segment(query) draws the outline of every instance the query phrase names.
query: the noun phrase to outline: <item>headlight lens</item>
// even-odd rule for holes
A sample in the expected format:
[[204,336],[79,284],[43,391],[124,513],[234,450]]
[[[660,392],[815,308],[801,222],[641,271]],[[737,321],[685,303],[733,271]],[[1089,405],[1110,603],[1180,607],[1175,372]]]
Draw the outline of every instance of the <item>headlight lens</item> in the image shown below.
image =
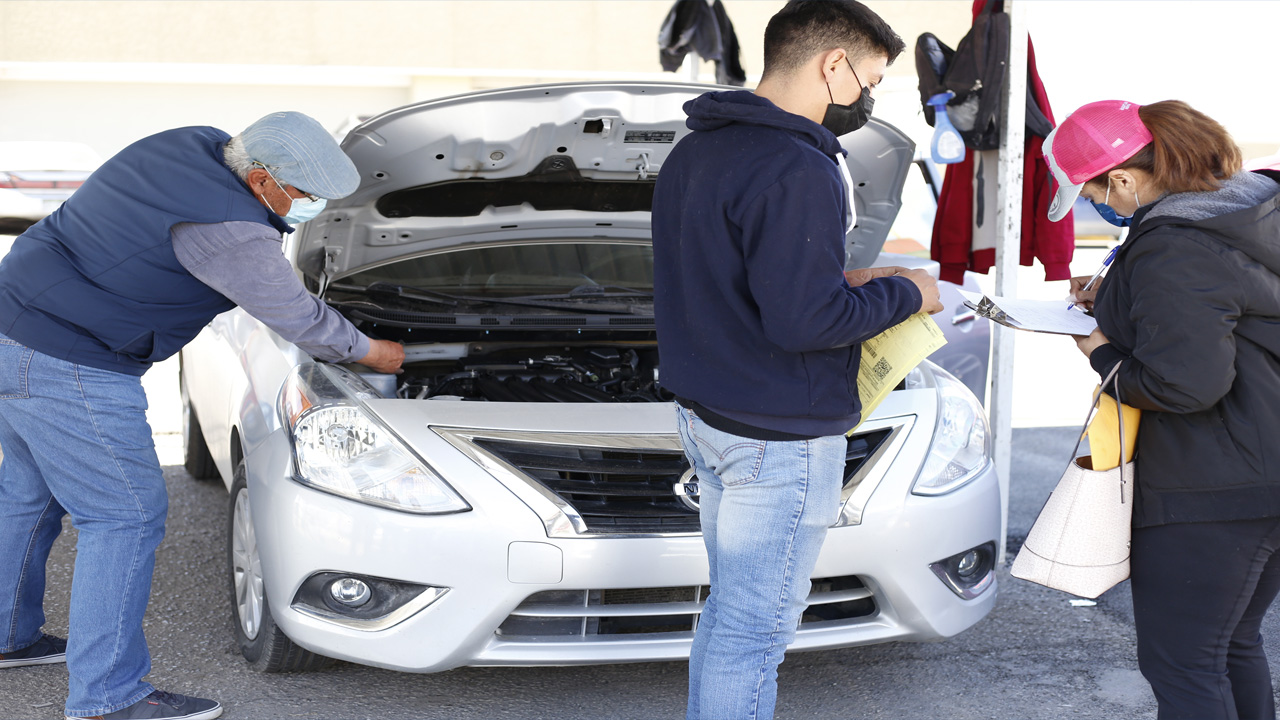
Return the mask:
[[930,368],[938,395],[939,409],[938,418],[929,452],[913,487],[913,493],[921,495],[938,495],[950,492],[973,480],[989,463],[989,430],[985,412],[978,400],[964,384],[940,368],[934,366]]
[[295,479],[305,485],[365,503],[419,514],[441,514],[470,510],[470,506],[426,463],[414,455],[366,408],[365,401],[379,396],[353,373],[338,367],[311,363],[300,366],[292,372],[281,391],[279,410],[282,424],[289,430],[296,466]]

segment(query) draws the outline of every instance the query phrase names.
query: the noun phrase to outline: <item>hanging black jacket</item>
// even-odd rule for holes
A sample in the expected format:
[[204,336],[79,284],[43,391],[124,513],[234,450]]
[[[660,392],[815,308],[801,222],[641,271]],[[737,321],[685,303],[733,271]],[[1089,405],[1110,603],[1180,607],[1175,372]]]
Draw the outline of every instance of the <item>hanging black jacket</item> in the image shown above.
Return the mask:
[[1143,410],[1137,445],[1137,488],[1133,526],[1280,517],[1280,187],[1272,180],[1254,173],[1238,173],[1215,192],[1173,194],[1139,210],[1100,290],[1093,309],[1100,328],[1111,344],[1097,347],[1089,361],[1104,377],[1115,363],[1124,361],[1118,375],[1122,402]]
[[672,7],[665,19],[659,33],[660,62],[665,72],[674,72],[679,69],[688,53],[692,50],[705,60],[715,62],[717,84],[743,86],[747,76],[740,62],[740,48],[731,22],[723,5],[719,0],[709,3],[704,0],[678,0]]

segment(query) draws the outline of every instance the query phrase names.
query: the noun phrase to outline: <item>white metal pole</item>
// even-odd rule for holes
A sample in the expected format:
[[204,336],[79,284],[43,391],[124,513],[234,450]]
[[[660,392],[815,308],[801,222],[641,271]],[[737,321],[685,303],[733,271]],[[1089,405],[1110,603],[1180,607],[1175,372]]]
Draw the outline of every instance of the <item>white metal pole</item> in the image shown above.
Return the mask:
[[[1001,102],[1001,141],[998,156],[998,187],[995,291],[998,296],[1013,297],[1017,292],[1017,271],[1021,247],[1024,153],[1028,63],[1027,53],[1028,41],[1024,0],[1004,0],[1004,10],[1010,15],[1011,25],[1009,59]],[[1001,537],[1007,536],[1012,439],[1012,406],[1015,330],[992,323],[994,333],[990,417],[993,433],[995,465],[1000,478],[1002,510]]]
[[700,69],[700,58],[698,54],[695,50],[690,49],[686,56],[685,63],[688,74],[688,82],[693,83],[697,83],[699,79]]

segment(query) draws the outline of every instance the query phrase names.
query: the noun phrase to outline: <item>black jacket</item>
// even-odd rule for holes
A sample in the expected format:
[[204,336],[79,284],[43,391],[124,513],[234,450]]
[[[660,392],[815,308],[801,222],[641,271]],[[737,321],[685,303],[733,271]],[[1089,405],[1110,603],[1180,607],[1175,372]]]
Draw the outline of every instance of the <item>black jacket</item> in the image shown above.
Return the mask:
[[709,4],[703,0],[677,0],[665,18],[659,34],[660,62],[664,71],[674,72],[680,68],[688,52],[693,49],[703,60],[715,61],[716,84],[743,86],[746,79],[745,71],[741,65],[739,44],[731,22],[723,5],[719,0]]
[[1141,209],[1098,294],[1094,310],[1100,328],[1112,344],[1098,347],[1091,356],[1092,366],[1104,376],[1116,362],[1124,361],[1118,375],[1122,402],[1144,410],[1137,445],[1137,489],[1133,526],[1280,517],[1280,186],[1258,175],[1242,173],[1229,180],[1221,192],[1172,195]]

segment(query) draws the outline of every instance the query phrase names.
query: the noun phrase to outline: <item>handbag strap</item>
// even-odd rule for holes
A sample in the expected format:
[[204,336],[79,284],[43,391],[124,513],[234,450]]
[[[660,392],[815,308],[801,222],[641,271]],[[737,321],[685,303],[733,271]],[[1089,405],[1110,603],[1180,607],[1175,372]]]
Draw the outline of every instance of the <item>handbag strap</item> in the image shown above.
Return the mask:
[[1118,372],[1122,362],[1118,362],[1114,365],[1100,385],[1093,399],[1069,462],[1075,462],[1081,444],[1088,431],[1089,424],[1095,413],[1099,409],[1102,398],[1105,393],[1104,389],[1108,383],[1112,384],[1114,397],[1117,407],[1117,411],[1119,434],[1119,451],[1118,464],[1121,476],[1121,503],[1126,502],[1124,489],[1126,483],[1130,478],[1126,477],[1124,415],[1121,406],[1121,401]]

